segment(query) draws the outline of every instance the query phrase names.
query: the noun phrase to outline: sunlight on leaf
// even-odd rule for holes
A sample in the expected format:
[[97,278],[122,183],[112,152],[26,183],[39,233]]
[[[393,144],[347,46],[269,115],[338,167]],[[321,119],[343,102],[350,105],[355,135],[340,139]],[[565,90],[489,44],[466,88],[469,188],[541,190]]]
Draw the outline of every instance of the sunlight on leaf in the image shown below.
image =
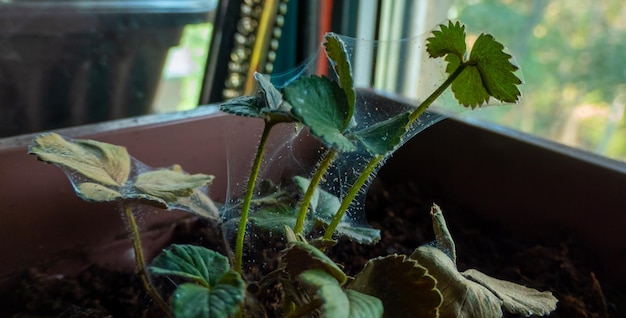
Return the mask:
[[85,182],[78,185],[77,186],[76,192],[83,200],[97,202],[110,202],[118,200],[123,198],[122,194],[115,190],[106,187],[102,185],[90,182]]
[[437,317],[438,308],[442,302],[442,296],[436,287],[437,281],[428,272],[425,267],[421,266],[414,260],[408,259],[403,255],[392,255],[376,258],[369,261],[361,272],[355,276],[354,280],[348,284],[347,288],[378,298],[383,301],[384,311],[384,317]]
[[29,147],[29,154],[35,154],[39,160],[54,164],[69,170],[74,171],[97,183],[109,186],[123,186],[128,179],[130,172],[131,160],[125,147],[118,146],[91,140],[80,140],[68,141],[61,136],[55,133],[45,133],[36,137],[33,142]]
[[505,103],[516,103],[521,96],[518,86],[523,82],[513,73],[519,69],[511,62],[512,56],[504,52],[504,46],[488,34],[481,34],[474,43],[468,59],[466,51],[465,34],[465,27],[458,22],[454,23],[450,21],[447,26],[443,24],[439,26],[440,30],[433,31],[433,36],[427,39],[427,51],[432,58],[445,57],[447,63],[446,71],[450,76],[460,67],[465,67],[452,83],[451,88],[455,97],[463,106],[473,108],[478,107],[489,101],[490,97]]
[[327,144],[335,147],[341,151],[353,151],[355,147],[350,140],[345,137],[343,133],[350,122],[352,113],[345,93],[337,83],[325,77],[312,76],[301,78],[291,83],[283,89],[284,97],[287,102],[293,107],[293,115],[310,128],[312,133]]
[[[201,189],[212,182],[213,176],[202,174],[188,175],[178,164],[168,169],[153,169],[144,165],[130,156],[124,147],[91,140],[73,140],[67,139],[55,133],[45,133],[36,137],[29,148],[29,153],[36,155],[42,161],[54,164],[62,168],[73,185],[77,195],[83,200],[95,202],[134,201],[164,209],[169,209],[173,208],[185,210],[203,217],[215,220],[219,219],[219,213],[214,203]],[[144,171],[137,176],[137,170]]]
[[[470,65],[462,72],[452,84],[451,87],[455,97],[461,105],[472,108],[472,109],[489,101],[490,96],[486,89],[483,85],[480,73],[476,66]],[[453,72],[459,64],[455,61],[456,57],[449,55],[446,60],[450,61],[448,68],[452,69],[449,73]]]
[[494,37],[488,34],[481,34],[475,42],[470,54],[469,63],[476,63],[476,68],[478,69],[482,83],[489,95],[503,102],[508,102],[513,103],[519,101],[521,94],[517,87],[522,82],[514,73],[518,68],[510,62],[512,56],[503,52],[504,46],[495,40]]
[[169,203],[174,203],[181,197],[187,197],[193,194],[194,189],[212,183],[213,176],[202,174],[195,174],[191,175],[178,172],[167,169],[160,169],[139,174],[134,183],[134,187],[144,194],[150,195],[164,200]]
[[465,30],[465,26],[460,24],[457,20],[456,24],[449,20],[448,26],[442,24],[439,26],[440,30],[433,31],[433,36],[427,39],[426,49],[430,56],[434,58],[441,57],[448,54],[453,54],[461,60],[464,59],[466,51],[466,46],[465,39],[466,35]]

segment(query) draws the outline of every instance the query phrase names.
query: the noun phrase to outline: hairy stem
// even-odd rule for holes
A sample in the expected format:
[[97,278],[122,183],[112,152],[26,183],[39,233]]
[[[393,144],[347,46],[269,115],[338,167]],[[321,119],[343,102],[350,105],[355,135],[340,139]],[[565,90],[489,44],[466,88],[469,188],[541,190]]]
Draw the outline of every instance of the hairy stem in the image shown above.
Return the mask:
[[146,268],[146,263],[141,244],[140,236],[138,227],[130,205],[128,203],[124,203],[124,213],[132,234],[132,241],[137,269],[139,275],[145,289],[159,307],[168,317],[172,317],[170,309],[151,283]]
[[409,116],[409,123],[407,124],[407,128],[411,126],[428,107],[449,87],[458,77],[464,70],[468,64],[465,62],[460,64],[450,76],[429,96],[415,109],[411,113]]
[[[360,190],[367,181],[369,177],[380,163],[384,159],[385,155],[376,155],[370,160],[365,168],[361,173],[346,195],[343,199],[340,206],[334,216],[326,230],[323,237],[325,239],[332,239],[332,236],[338,225],[352,202]],[[467,66],[467,63],[461,63],[453,73],[429,96],[409,115],[409,121],[407,125],[407,129],[411,126],[440,95],[454,82]]]
[[294,230],[294,234],[302,234],[305,220],[309,205],[316,190],[323,176],[326,172],[328,168],[337,154],[337,150],[335,148],[331,148],[330,150],[325,153],[324,157],[317,168],[315,173],[312,178],[302,200],[297,216],[297,221]]
[[248,219],[248,217],[254,191],[268,138],[274,123],[270,122],[266,122],[264,128],[257,150],[251,172],[248,181],[244,197],[237,236],[236,240],[235,253],[233,264],[235,271],[241,274],[242,270],[243,247]]
[[352,202],[362,187],[367,181],[369,177],[384,158],[384,155],[376,155],[370,160],[365,168],[361,173],[346,195],[342,200],[341,204],[330,223],[325,232],[323,238],[328,240],[332,239],[332,236],[338,225]]

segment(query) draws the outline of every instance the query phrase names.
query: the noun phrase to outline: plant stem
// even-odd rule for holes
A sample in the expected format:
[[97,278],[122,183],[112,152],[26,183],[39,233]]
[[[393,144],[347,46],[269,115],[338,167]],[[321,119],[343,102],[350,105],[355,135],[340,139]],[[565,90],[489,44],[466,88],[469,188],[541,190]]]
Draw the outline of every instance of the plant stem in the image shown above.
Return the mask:
[[138,227],[130,205],[128,203],[124,203],[124,213],[132,234],[132,241],[138,273],[147,292],[152,298],[158,306],[168,317],[172,317],[170,309],[151,283],[146,268],[146,263],[141,244],[141,241]]
[[[323,237],[325,239],[332,239],[332,236],[338,225],[355,197],[379,164],[384,159],[385,155],[376,155],[370,160],[365,168],[361,173],[346,195],[343,199],[340,206],[334,216],[326,230]],[[407,124],[407,130],[420,116],[458,77],[468,65],[466,62],[460,64],[448,78],[409,115],[409,121]]]
[[467,62],[464,62],[459,65],[451,75],[429,96],[415,109],[411,113],[409,116],[409,123],[407,124],[407,128],[411,126],[419,117],[449,86],[453,83],[464,70],[468,66]]
[[365,168],[361,173],[344,198],[342,200],[341,204],[330,223],[325,232],[323,238],[328,240],[332,239],[332,236],[338,225],[345,214],[350,205],[362,187],[368,179],[380,162],[384,159],[384,155],[376,155],[370,160]]
[[321,307],[323,303],[321,299],[314,299],[309,302],[299,307],[298,307],[293,311],[285,316],[287,318],[293,318],[302,317],[306,315],[308,316],[310,314],[315,310]]
[[302,234],[306,217],[307,212],[312,198],[323,176],[326,172],[328,168],[337,154],[337,150],[335,148],[331,148],[330,150],[325,153],[324,157],[317,168],[315,173],[312,178],[308,187],[305,193],[298,212],[297,217],[297,221],[294,230],[294,234]]
[[241,274],[242,270],[243,247],[249,212],[255,187],[267,142],[269,135],[274,124],[270,121],[266,121],[258,147],[248,181],[244,198],[236,241],[235,253],[233,265],[235,271]]

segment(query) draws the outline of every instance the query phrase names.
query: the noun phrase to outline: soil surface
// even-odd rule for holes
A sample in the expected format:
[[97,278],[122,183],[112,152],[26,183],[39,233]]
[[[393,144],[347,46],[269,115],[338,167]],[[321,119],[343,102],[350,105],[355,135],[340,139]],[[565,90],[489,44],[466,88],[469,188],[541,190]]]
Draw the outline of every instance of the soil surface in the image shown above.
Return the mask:
[[[475,268],[491,276],[512,281],[541,290],[550,290],[559,300],[556,310],[549,317],[626,317],[626,295],[624,290],[598,279],[602,275],[596,269],[592,253],[579,249],[573,237],[562,236],[549,241],[525,244],[498,230],[498,225],[481,219],[462,207],[445,202],[438,202],[435,194],[424,195],[413,183],[386,185],[377,179],[370,189],[366,206],[368,217],[372,226],[381,229],[382,240],[374,245],[360,245],[342,241],[328,252],[331,258],[344,265],[347,274],[353,275],[359,271],[368,259],[389,254],[411,254],[416,247],[434,240],[429,212],[433,201],[441,206],[456,244],[459,270]],[[158,317],[162,316],[142,289],[139,278],[131,273],[114,272],[93,266],[74,277],[58,277],[47,273],[44,267],[34,268],[24,272],[20,287],[5,300],[2,308],[10,313],[7,317]],[[174,242],[198,244],[224,252],[218,228],[199,220],[181,223],[174,237]],[[280,286],[275,284],[266,288],[251,285],[249,292],[258,294],[269,317],[280,316],[281,309],[278,300],[282,294]],[[247,273],[248,279],[257,279],[278,265],[277,252],[265,251],[256,256],[251,264],[257,264]],[[168,280],[157,280],[157,284],[167,293],[175,286]],[[260,313],[261,304],[252,304],[250,309]]]

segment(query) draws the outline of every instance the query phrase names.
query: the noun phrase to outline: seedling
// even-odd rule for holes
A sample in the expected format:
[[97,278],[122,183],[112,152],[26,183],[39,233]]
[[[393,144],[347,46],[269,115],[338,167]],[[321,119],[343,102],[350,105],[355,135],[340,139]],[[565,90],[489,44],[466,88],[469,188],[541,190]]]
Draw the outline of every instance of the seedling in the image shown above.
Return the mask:
[[[177,317],[225,317],[248,314],[244,309],[252,296],[245,294],[246,283],[242,280],[244,244],[250,220],[256,229],[282,233],[288,245],[281,255],[281,266],[262,280],[262,284],[279,281],[285,293],[284,314],[288,318],[315,315],[334,317],[502,317],[502,310],[515,313],[544,315],[555,309],[556,299],[550,294],[492,278],[475,270],[459,273],[456,269],[455,246],[438,206],[431,211],[437,246],[419,246],[411,256],[391,255],[370,260],[361,272],[353,278],[348,277],[337,264],[324,253],[325,249],[337,243],[334,239],[341,236],[364,244],[380,240],[379,230],[352,225],[347,216],[348,210],[384,161],[410,137],[421,116],[449,86],[460,104],[471,109],[479,107],[492,99],[507,103],[516,103],[521,96],[517,86],[522,83],[515,74],[517,67],[510,62],[511,56],[502,51],[505,47],[488,34],[481,34],[473,44],[471,52],[467,52],[465,28],[459,23],[448,22],[428,38],[426,48],[430,58],[443,58],[447,63],[445,81],[416,108],[368,121],[360,121],[355,116],[357,96],[352,75],[352,66],[342,37],[332,33],[326,34],[324,48],[336,75],[336,80],[322,76],[301,77],[281,88],[276,87],[262,74],[254,74],[260,89],[258,95],[235,98],[221,105],[222,111],[236,115],[259,118],[265,123],[242,201],[231,268],[228,257],[200,247],[175,244],[158,256],[149,268],[153,274],[176,276],[186,281],[177,288],[172,297],[172,312]],[[195,209],[206,205],[180,205],[181,199],[193,197],[202,202],[210,202],[198,188],[212,180],[208,175],[189,175],[169,170],[137,173],[136,178],[129,181],[129,167],[118,171],[118,166],[128,167],[126,156],[115,146],[86,141],[70,142],[51,134],[38,137],[30,150],[42,160],[54,163],[74,173],[70,176],[80,197],[95,201],[122,201],[126,208],[128,200],[152,204],[164,208],[186,208],[204,217],[221,220],[215,213],[199,212]],[[273,127],[285,123],[306,127],[324,145],[321,158],[311,175],[293,177],[293,186],[281,185],[282,192],[255,198],[260,170],[268,138]],[[126,216],[131,222],[139,270],[147,290],[159,304],[163,303],[150,284],[140,252],[139,236],[129,208]],[[349,172],[333,176],[332,167],[349,156],[358,162]],[[346,187],[339,190],[326,187],[323,180],[345,179]],[[102,167],[114,182],[94,177],[90,171]],[[151,188],[155,180],[168,186]],[[86,150],[74,151],[77,146],[87,145]],[[89,161],[89,169],[82,168],[83,161]],[[159,176],[151,179],[149,172]]]

